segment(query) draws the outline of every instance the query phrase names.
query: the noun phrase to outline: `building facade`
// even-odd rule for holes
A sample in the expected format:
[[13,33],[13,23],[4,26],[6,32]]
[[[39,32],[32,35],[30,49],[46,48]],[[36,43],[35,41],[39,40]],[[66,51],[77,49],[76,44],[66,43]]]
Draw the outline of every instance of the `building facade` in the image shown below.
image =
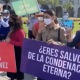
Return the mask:
[[[56,7],[56,13],[58,17],[62,17],[62,14],[65,10],[63,6],[62,5],[66,4],[64,3],[70,3],[68,2],[72,3],[73,6],[70,10],[69,8],[69,13],[70,17],[79,17],[80,19],[80,0],[59,0],[61,6],[60,6]],[[6,9],[6,6],[4,2],[2,1],[4,0],[0,0],[0,3],[3,4],[3,9]],[[10,6],[8,6],[10,10],[12,8],[13,9],[10,3],[8,5]],[[51,7],[50,4],[49,7]]]
[[[73,15],[70,17],[80,17],[80,0],[59,0],[60,2],[60,4],[70,3],[68,2],[72,3],[73,6],[71,10],[70,11],[70,15]],[[63,11],[65,10],[63,9],[62,7]]]

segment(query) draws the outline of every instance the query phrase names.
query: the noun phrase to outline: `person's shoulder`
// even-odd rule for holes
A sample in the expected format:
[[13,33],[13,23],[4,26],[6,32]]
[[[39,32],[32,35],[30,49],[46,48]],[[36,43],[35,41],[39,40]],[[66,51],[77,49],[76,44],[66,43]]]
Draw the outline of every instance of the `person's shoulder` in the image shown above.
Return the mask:
[[22,29],[18,29],[16,32],[16,34],[25,33],[25,31],[21,28]]
[[45,25],[41,28],[43,32],[45,30],[49,27]]
[[65,28],[64,27],[60,27],[61,30],[65,31]]
[[24,37],[25,39],[26,35],[25,31],[21,28],[22,29],[18,29],[15,34],[17,37],[22,38]]
[[47,26],[43,26],[43,27],[39,29],[38,33],[42,33],[46,32],[47,28]]
[[56,28],[62,30],[66,31],[65,30],[65,28],[59,25],[61,24],[58,23]]

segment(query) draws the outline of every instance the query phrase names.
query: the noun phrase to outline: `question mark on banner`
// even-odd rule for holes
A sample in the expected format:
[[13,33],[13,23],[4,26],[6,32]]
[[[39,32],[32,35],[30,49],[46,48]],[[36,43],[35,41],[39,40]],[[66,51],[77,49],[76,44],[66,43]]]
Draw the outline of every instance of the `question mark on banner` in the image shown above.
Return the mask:
[[72,74],[71,72],[68,72],[68,78],[69,80]]

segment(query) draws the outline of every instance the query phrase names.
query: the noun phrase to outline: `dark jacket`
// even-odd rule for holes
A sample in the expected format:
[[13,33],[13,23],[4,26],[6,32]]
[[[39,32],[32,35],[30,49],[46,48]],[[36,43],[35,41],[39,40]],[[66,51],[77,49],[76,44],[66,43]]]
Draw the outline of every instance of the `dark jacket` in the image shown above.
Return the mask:
[[67,46],[71,47],[75,47],[76,49],[80,49],[80,46],[78,45],[80,42],[80,30],[78,31],[77,31],[75,36],[72,42],[68,42],[67,45]]
[[9,23],[8,25],[8,20],[2,19],[0,22],[0,35],[4,36],[8,36],[7,35],[10,30]]

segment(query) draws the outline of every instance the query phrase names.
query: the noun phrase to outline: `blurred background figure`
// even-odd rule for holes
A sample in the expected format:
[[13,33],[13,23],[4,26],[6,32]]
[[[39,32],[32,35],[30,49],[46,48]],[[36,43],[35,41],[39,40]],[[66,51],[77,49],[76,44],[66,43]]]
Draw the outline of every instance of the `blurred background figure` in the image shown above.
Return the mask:
[[7,10],[5,10],[2,12],[3,18],[5,21],[8,20],[9,20],[10,12]]
[[71,30],[68,30],[67,42],[67,46],[70,47],[77,49],[80,49],[80,30],[77,30],[74,38],[73,39],[72,35],[73,37],[72,32]]
[[29,27],[28,36],[30,39],[34,39],[35,38],[32,32],[32,31],[34,24],[38,22],[37,15],[35,14],[31,14],[27,22],[27,26]]
[[59,21],[60,26],[66,28],[66,26],[67,25],[63,24],[69,20],[69,16],[68,12],[64,12],[61,20],[60,18]]
[[64,12],[63,15],[62,19],[64,20],[68,20],[69,16],[69,13],[68,12]]
[[45,26],[44,19],[44,14],[45,13],[41,12],[37,14],[38,22],[36,22],[33,26],[33,34],[35,38],[36,36],[37,35],[39,30]]
[[59,23],[61,27],[65,28],[65,33],[66,37],[68,34],[68,32],[67,34],[68,30],[73,30],[74,26],[74,21],[69,18],[69,13],[68,12],[64,12],[62,17],[63,18],[59,20]]
[[9,25],[8,21],[9,23],[9,18],[10,14],[8,10],[4,10],[1,14],[2,14],[0,20],[0,40],[2,40],[6,38],[9,31],[10,31]]

